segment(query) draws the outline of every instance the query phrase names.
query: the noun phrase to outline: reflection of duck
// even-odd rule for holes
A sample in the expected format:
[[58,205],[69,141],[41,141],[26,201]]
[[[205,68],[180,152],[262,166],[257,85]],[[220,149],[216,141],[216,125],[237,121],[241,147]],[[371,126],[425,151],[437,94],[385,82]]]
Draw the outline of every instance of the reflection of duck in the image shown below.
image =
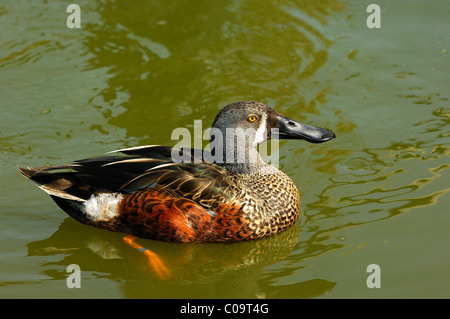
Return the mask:
[[[299,248],[298,241],[301,227],[298,223],[280,235],[256,241],[242,242],[231,245],[190,243],[181,245],[143,239],[136,240],[158,254],[173,276],[167,280],[161,280],[152,272],[148,272],[149,266],[147,262],[128,248],[116,233],[98,231],[92,228],[87,229],[67,218],[50,237],[28,244],[28,256],[48,256],[47,261],[41,265],[43,273],[54,279],[65,280],[67,275],[64,271],[55,271],[55,267],[65,269],[69,264],[78,264],[82,273],[82,288],[89,284],[89,272],[95,277],[104,277],[120,284],[120,293],[129,298],[308,298],[321,295],[332,289],[336,283],[319,278],[282,284],[278,283],[279,278],[293,273],[293,268],[288,264],[293,252]],[[276,268],[269,272],[265,269],[277,263]],[[282,266],[285,259],[288,257],[286,266]],[[299,261],[298,255],[294,260]],[[83,231],[83,236],[78,235]]]
[[[118,290],[113,289],[109,294],[105,291],[103,297],[154,298],[307,298],[321,295],[332,289],[335,283],[319,278],[309,280],[300,276],[290,282],[278,283],[279,278],[291,275],[296,267],[292,268],[293,254],[297,255],[300,248],[298,244],[300,229],[299,223],[279,235],[256,241],[242,242],[231,245],[190,243],[182,245],[143,239],[136,240],[158,254],[173,276],[167,280],[160,280],[153,272],[149,272],[149,264],[122,242],[120,234],[101,231],[78,224],[67,218],[51,236],[28,244],[28,256],[46,256],[46,262],[41,264],[41,272],[52,279],[61,280],[63,285],[68,275],[64,270],[71,264],[77,264],[81,271],[81,291],[93,285],[91,278],[104,278],[111,281],[111,286],[120,285]],[[302,259],[296,256],[296,262]]]
[[[112,156],[81,160],[69,165],[20,170],[22,174],[29,178],[50,195],[57,204],[71,216],[82,223],[114,231],[124,232],[133,235],[125,238],[130,245],[145,252],[151,263],[159,263],[157,257],[134,241],[134,236],[172,242],[191,242],[195,241],[224,242],[246,241],[265,237],[282,232],[294,224],[300,212],[300,200],[296,186],[288,176],[274,167],[263,162],[257,150],[257,145],[271,138],[303,139],[313,143],[325,142],[335,137],[332,131],[302,124],[287,118],[261,103],[250,101],[242,101],[228,105],[219,112],[212,126],[211,135],[212,152],[197,150],[177,150],[164,146],[146,146],[122,150],[128,157]],[[51,173],[51,171],[69,169],[74,171]],[[184,161],[177,162],[174,158],[180,158]]]
[[110,279],[121,284],[121,290],[126,297],[139,298],[162,298],[211,297],[211,293],[218,297],[242,297],[255,298],[256,294],[269,297],[275,287],[265,282],[263,274],[266,267],[284,260],[291,254],[299,239],[300,227],[298,223],[278,236],[274,236],[262,240],[242,242],[231,245],[188,243],[183,245],[143,239],[136,240],[156,253],[168,268],[172,276],[166,280],[158,280],[158,276],[149,271],[149,266],[145,259],[131,251],[116,233],[100,231],[77,224],[67,218],[50,237],[28,244],[28,256],[47,256],[47,262],[42,264],[42,272],[52,278],[64,280],[66,273],[55,271],[55,265],[64,269],[71,264],[78,264],[82,273],[82,288],[89,284],[89,273]]

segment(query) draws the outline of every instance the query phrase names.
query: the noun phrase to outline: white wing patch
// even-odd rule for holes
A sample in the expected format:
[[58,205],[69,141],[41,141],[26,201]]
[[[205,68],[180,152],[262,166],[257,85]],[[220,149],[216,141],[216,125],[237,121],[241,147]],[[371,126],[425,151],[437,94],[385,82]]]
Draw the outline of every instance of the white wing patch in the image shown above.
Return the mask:
[[123,197],[123,195],[119,193],[113,193],[109,194],[105,193],[106,194],[95,194],[90,197],[84,204],[87,217],[93,221],[106,221],[110,220],[115,217],[118,213],[118,206],[119,202]]

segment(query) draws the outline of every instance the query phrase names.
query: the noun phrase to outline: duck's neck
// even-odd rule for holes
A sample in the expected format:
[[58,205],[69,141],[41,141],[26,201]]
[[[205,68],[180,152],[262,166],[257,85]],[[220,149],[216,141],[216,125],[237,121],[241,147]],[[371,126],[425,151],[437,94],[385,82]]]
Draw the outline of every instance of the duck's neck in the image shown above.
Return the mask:
[[236,162],[227,162],[219,163],[217,164],[223,167],[228,171],[229,171],[235,174],[243,174],[250,175],[258,173],[260,173],[263,168],[268,164],[264,163],[257,152],[256,151],[258,158],[258,162],[255,163],[251,162],[242,162],[244,163]]
[[245,139],[238,139],[237,136],[230,136],[225,139],[225,143],[218,142],[214,145],[214,149],[212,150],[216,164],[223,167],[229,171],[236,174],[253,174],[261,171],[267,165],[262,159],[256,148]]

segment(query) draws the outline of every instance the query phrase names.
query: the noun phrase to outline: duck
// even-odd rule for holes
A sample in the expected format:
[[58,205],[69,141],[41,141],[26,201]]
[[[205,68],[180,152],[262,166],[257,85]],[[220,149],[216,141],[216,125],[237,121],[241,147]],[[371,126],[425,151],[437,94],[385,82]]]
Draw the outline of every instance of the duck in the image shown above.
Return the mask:
[[[270,139],[289,139],[304,140],[311,143],[322,143],[337,137],[331,130],[301,123],[286,117],[261,102],[246,100],[229,104],[220,110],[212,123],[210,137],[211,151],[158,145],[140,146],[113,151],[103,156],[78,160],[66,165],[25,168],[18,166],[20,173],[32,181],[50,196],[57,205],[70,216],[83,224],[126,234],[123,241],[142,252],[146,248],[135,242],[136,237],[168,242],[184,243],[193,242],[215,242],[230,243],[260,239],[281,233],[296,223],[300,214],[300,197],[297,187],[290,177],[274,166],[264,162],[258,151],[258,145]],[[155,268],[159,268],[161,273],[167,272],[158,259],[152,259]],[[147,252],[149,258],[154,257],[151,252]]]

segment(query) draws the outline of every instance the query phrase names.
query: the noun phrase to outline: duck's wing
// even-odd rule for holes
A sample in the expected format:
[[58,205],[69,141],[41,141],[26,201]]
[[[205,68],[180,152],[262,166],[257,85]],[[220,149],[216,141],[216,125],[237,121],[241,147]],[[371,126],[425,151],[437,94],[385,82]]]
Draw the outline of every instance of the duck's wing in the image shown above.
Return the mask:
[[120,150],[125,156],[108,156],[79,160],[67,165],[25,169],[19,168],[22,174],[33,181],[43,190],[49,194],[59,207],[75,219],[83,223],[110,230],[130,233],[136,236],[161,240],[186,242],[195,241],[226,241],[247,240],[251,234],[242,213],[242,205],[227,177],[227,171],[217,165],[208,163],[199,158],[197,150],[175,150],[187,159],[183,163],[176,163],[171,156],[173,148],[161,146],[151,146]]
[[[213,198],[224,194],[229,186],[225,176],[225,171],[219,166],[205,162],[202,157],[205,151],[194,149],[175,149],[169,146],[151,145],[118,150],[113,152],[119,152],[125,155],[114,155],[78,160],[68,165],[31,168],[19,168],[22,174],[33,181],[42,189],[51,195],[63,198],[83,201],[88,199],[92,194],[109,192],[130,193],[146,188],[157,186],[171,192],[175,196],[186,197],[205,204]],[[173,161],[175,151],[177,155],[177,161]]]

